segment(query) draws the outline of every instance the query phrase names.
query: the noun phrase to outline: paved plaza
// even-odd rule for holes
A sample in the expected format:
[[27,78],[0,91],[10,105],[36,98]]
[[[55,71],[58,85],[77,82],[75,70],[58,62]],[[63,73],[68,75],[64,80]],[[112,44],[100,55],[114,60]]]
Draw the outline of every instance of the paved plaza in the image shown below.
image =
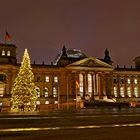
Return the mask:
[[140,130],[140,108],[123,108],[120,110],[117,108],[108,108],[110,109],[102,108],[96,108],[94,109],[84,109],[72,111],[54,111],[43,113],[36,112],[34,113],[10,113],[5,112],[0,114],[0,140],[33,140],[37,139],[44,140],[55,140],[53,139],[62,140],[77,140],[75,139],[82,140],[120,140],[124,139],[131,140],[135,138],[137,140],[140,138],[139,132]]

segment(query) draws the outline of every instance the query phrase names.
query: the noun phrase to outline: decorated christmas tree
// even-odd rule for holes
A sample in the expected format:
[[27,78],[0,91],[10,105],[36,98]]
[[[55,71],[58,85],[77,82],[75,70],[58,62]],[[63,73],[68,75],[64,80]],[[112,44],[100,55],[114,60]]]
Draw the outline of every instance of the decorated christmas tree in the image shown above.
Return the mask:
[[11,91],[11,111],[34,111],[36,107],[36,102],[37,96],[34,82],[34,75],[33,75],[31,66],[30,61],[29,55],[27,50],[26,48],[23,57],[23,58],[19,72],[14,82],[14,84]]

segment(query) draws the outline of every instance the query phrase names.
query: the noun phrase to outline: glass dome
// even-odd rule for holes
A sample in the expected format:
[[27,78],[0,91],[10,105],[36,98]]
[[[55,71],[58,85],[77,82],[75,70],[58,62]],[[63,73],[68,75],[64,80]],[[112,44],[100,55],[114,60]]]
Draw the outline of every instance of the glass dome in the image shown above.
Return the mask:
[[[66,50],[67,56],[67,58],[79,59],[83,59],[87,57],[81,50],[75,49],[68,49]],[[60,59],[62,54],[62,50],[61,53],[57,55],[57,58],[56,56],[55,60],[53,64],[56,65],[57,65],[57,63]]]

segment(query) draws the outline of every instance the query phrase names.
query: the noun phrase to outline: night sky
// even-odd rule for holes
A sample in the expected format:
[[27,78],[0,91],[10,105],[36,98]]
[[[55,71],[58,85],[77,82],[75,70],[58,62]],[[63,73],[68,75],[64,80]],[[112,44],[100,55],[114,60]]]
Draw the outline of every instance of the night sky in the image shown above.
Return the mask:
[[103,58],[105,49],[108,48],[113,61],[115,67],[118,63],[121,67],[125,64],[128,68],[133,64],[133,60],[135,57],[140,55],[140,0],[0,0],[0,41],[4,43],[4,38],[5,30],[7,30],[12,37],[11,43],[17,44],[18,50],[18,62],[21,62],[22,55],[25,48],[27,48],[29,52],[32,61],[32,63],[35,59],[36,63],[42,63],[43,60],[46,64],[50,64],[54,60],[56,56],[61,50],[64,44],[68,48],[75,48],[85,52],[86,55],[98,58]]

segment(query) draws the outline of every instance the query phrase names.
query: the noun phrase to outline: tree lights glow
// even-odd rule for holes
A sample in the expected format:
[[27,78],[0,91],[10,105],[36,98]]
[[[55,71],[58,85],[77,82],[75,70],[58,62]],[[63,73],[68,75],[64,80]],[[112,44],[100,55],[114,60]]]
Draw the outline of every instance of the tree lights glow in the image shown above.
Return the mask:
[[34,80],[34,76],[32,72],[31,64],[30,63],[30,58],[27,50],[26,48],[23,57],[23,58],[19,72],[14,82],[14,84],[11,91],[11,111],[17,111],[15,112],[24,111],[34,111],[36,107],[37,94],[36,93],[35,85],[33,81]]

